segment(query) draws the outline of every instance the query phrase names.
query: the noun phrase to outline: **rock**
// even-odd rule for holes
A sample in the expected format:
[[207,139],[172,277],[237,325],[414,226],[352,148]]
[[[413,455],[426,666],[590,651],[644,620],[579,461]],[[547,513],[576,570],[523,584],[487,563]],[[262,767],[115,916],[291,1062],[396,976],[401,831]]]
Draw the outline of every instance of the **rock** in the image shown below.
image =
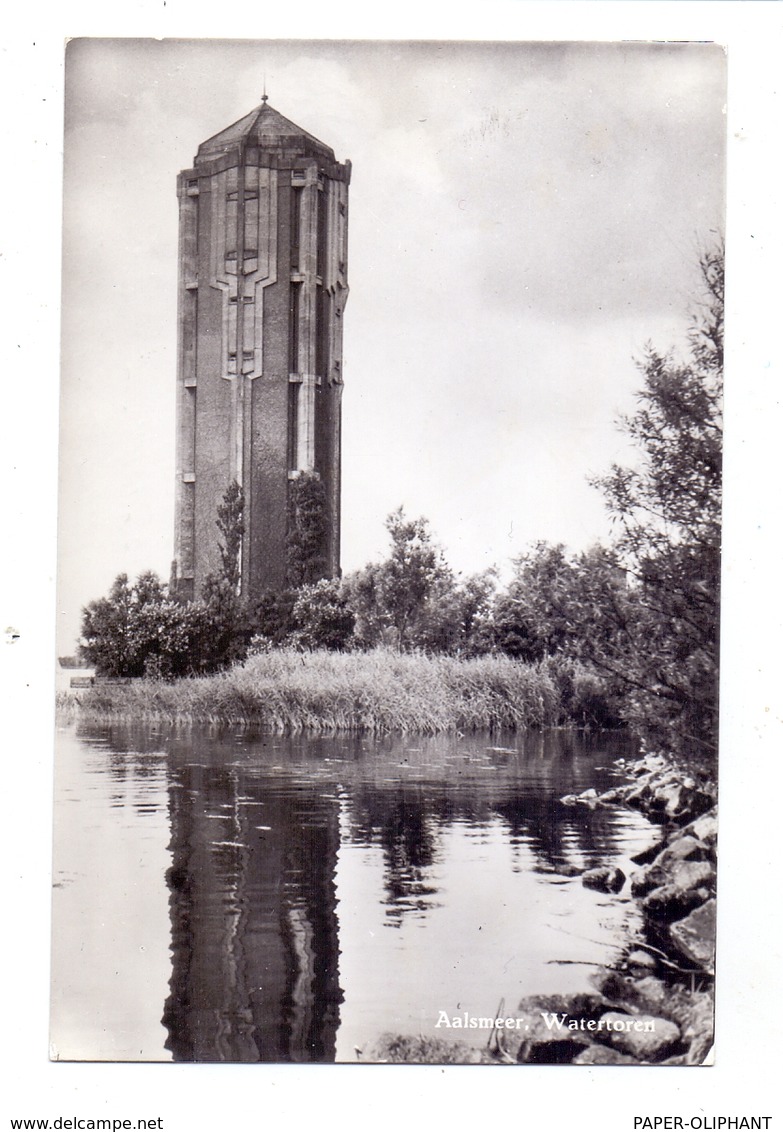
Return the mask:
[[669,783],[655,788],[652,794],[651,805],[657,811],[662,812],[669,821],[683,812],[687,796],[684,786],[678,783]]
[[651,796],[651,775],[645,775],[635,784],[633,788],[626,793],[625,799],[626,803],[633,808],[642,810],[647,807]]
[[561,804],[571,806],[579,804],[591,806],[595,806],[598,801],[598,795],[595,788],[589,788],[578,795],[568,794],[560,798]]
[[714,964],[716,921],[716,902],[714,898],[708,900],[677,923],[673,924],[669,932],[672,943],[680,955],[708,974],[714,974]]
[[712,988],[700,991],[692,991],[681,986],[674,986],[650,975],[640,979],[623,976],[615,971],[602,971],[590,979],[602,996],[629,1013],[643,1013],[662,1017],[674,1022],[680,1029],[682,1042],[689,1044],[682,1057],[682,1063],[692,1065],[703,1064],[712,1046],[714,1026],[714,999]]
[[596,1037],[622,1053],[645,1062],[657,1061],[668,1055],[680,1041],[681,1036],[679,1027],[674,1023],[664,1018],[646,1014],[631,1015],[613,1011],[603,1015],[600,1022],[604,1027],[596,1032]]
[[616,971],[604,971],[595,973],[590,980],[604,999],[608,1000],[615,1006],[620,1005],[634,1012],[660,1013],[668,1018],[669,1014],[665,1004],[671,996],[671,989],[659,977],[647,976],[641,979],[625,976]]
[[662,756],[648,754],[634,764],[632,771],[633,775],[640,775],[663,771],[666,766],[666,761]]
[[664,883],[664,874],[660,872],[656,872],[653,868],[649,867],[640,870],[632,875],[631,880],[631,892],[634,897],[641,898],[654,889]]
[[609,1046],[596,1044],[589,1046],[572,1061],[574,1065],[631,1065],[638,1064],[635,1058],[628,1056]]
[[562,994],[528,996],[520,1001],[518,1008],[520,1014],[531,1015],[535,1018],[540,1018],[542,1013],[565,1015],[569,1018],[582,1019],[597,1019],[612,1005],[601,994],[582,993]]
[[626,797],[627,804],[644,812],[652,819],[682,823],[698,817],[714,806],[715,799],[714,794],[709,788],[699,786],[694,780],[674,769],[645,772],[645,768]]
[[569,1064],[590,1045],[587,1038],[582,1036],[578,1032],[555,1028],[550,1029],[540,1015],[534,1021],[532,1015],[527,1029],[523,1034],[516,1055],[517,1062],[527,1064]]
[[490,1064],[493,1060],[485,1050],[474,1047],[462,1042],[429,1037],[402,1035],[387,1033],[382,1035],[373,1048],[361,1054],[361,1061],[401,1064]]
[[652,865],[634,874],[631,883],[632,894],[636,897],[642,897],[656,889],[672,887],[683,891],[702,886],[712,886],[715,881],[715,869],[709,861],[684,861],[670,860],[664,865],[660,865],[657,858]]
[[[498,1031],[503,1050],[519,1062],[534,1064],[568,1064],[590,1043],[591,1037],[581,1026],[589,1022],[595,1023],[612,1006],[604,997],[594,994],[528,996],[521,1001],[515,1015],[521,1024],[516,1029]],[[571,1021],[575,1022],[579,1029],[568,1027]]]
[[585,887],[608,893],[617,893],[622,889],[626,878],[624,873],[619,868],[608,866],[588,870],[582,874],[582,883]]
[[701,1065],[707,1063],[711,1053],[714,1039],[714,1001],[711,993],[700,993],[691,996],[691,1002],[684,1025],[680,1023],[682,1036],[689,1044],[684,1063],[691,1065]]
[[665,815],[669,820],[686,821],[699,816],[709,810],[714,804],[714,797],[710,794],[705,792],[694,784],[690,787],[681,782],[676,789],[676,797],[671,793],[667,796],[664,811]]
[[681,830],[680,836],[690,836],[713,848],[717,840],[718,827],[717,822],[717,810],[713,807],[709,812],[702,815]]
[[663,886],[654,890],[646,896],[642,902],[642,907],[645,914],[652,919],[668,923],[673,923],[683,918],[710,899],[710,892],[706,887],[684,890],[679,889],[674,886]]
[[649,953],[640,949],[631,952],[626,959],[626,966],[635,970],[649,972],[655,970],[657,963],[656,959]]
[[710,849],[705,843],[690,835],[686,835],[675,838],[654,860],[654,864],[664,868],[679,861],[707,861],[711,859]]
[[649,975],[643,978],[634,980],[632,992],[636,1010],[642,1013],[660,1015],[678,1023],[678,1018],[670,1012],[669,1007],[671,1003],[673,993],[672,988],[663,979]]
[[627,787],[615,787],[603,793],[599,796],[598,801],[603,804],[617,804],[625,801],[625,796],[627,791]]
[[665,841],[658,841],[647,849],[631,857],[631,861],[635,864],[640,865],[647,865],[654,861],[666,847]]
[[642,907],[645,914],[655,919],[672,921],[681,918],[706,901],[714,890],[715,871],[711,863],[702,861],[679,861],[666,869],[653,864],[642,879],[636,878],[636,884],[632,888],[633,895],[640,896],[644,890],[647,894],[642,901]]

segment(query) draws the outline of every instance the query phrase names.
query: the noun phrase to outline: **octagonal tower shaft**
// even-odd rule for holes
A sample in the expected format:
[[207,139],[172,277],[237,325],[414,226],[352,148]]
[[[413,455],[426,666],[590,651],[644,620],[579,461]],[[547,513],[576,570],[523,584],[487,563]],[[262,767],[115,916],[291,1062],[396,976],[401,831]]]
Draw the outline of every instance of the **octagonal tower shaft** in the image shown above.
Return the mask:
[[301,474],[315,474],[323,483],[325,503],[323,560],[327,577],[340,574],[340,465],[343,313],[348,296],[347,249],[349,162],[338,163],[332,150],[265,104],[200,146],[192,168],[179,174],[179,268],[176,497],[174,574],[179,595],[198,598],[208,575],[221,569],[216,513],[227,488],[235,479],[243,490],[245,531],[241,551],[241,594],[251,605],[265,589],[279,590],[288,583],[287,530],[291,485]]

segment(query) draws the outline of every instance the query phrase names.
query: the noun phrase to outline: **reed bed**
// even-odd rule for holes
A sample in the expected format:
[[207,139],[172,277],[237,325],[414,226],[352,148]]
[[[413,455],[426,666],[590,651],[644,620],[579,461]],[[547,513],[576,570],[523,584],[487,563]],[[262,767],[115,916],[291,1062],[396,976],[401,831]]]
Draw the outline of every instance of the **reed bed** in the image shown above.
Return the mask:
[[503,656],[468,659],[377,650],[363,653],[301,652],[294,650],[277,650],[251,657],[243,664],[216,675],[173,681],[139,680],[127,685],[99,685],[71,697],[81,719],[143,719],[178,722],[258,723],[277,733],[357,731],[372,733],[425,733],[541,727],[558,723],[561,715],[560,693],[545,666],[521,664]]

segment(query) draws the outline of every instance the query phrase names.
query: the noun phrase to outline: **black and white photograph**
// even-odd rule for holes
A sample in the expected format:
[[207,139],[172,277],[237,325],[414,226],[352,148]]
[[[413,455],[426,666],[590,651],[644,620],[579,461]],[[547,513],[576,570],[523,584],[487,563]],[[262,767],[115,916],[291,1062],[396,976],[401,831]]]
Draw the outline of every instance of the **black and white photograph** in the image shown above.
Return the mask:
[[[9,898],[23,951],[8,1003],[20,1035],[9,1062],[23,1066],[12,1091],[11,1128],[201,1130],[238,1119],[255,1093],[266,1123],[288,1120],[307,1093],[352,1130],[359,1110],[385,1129],[401,1119],[462,1125],[513,1113],[523,1089],[537,1128],[773,1128],[769,1058],[779,997],[772,814],[779,783],[769,740],[780,715],[773,660],[780,609],[772,589],[775,352],[767,271],[774,227],[737,189],[770,198],[768,122],[742,114],[747,88],[769,89],[772,37],[753,72],[747,29],[735,54],[717,19],[637,22],[637,35],[608,18],[594,30],[566,3],[571,19],[466,35],[459,20],[378,39],[340,18],[277,35],[282,18],[240,34],[229,20],[197,35],[175,18],[73,25],[30,122],[30,255],[18,255],[22,213],[0,273],[28,297],[8,323],[8,358],[26,385],[10,389],[8,530],[31,532],[28,575],[38,601],[17,601],[18,536],[3,589],[12,761],[28,768],[11,786]],[[39,169],[58,169],[61,216],[50,230]],[[35,130],[34,116],[61,123],[59,139]],[[5,187],[22,197],[21,159]],[[35,511],[47,466],[51,503]]]
[[58,646],[60,678],[55,774],[51,1057],[81,1060],[703,1065],[712,1055],[716,887],[726,56],[719,44],[75,41],[66,49],[66,84]]

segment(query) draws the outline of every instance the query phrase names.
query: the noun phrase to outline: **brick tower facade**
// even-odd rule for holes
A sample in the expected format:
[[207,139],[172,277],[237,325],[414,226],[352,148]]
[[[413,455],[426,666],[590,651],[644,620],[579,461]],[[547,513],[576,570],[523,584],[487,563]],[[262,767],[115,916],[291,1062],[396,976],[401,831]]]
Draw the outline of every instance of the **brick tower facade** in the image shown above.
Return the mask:
[[221,569],[216,512],[233,480],[243,488],[245,529],[241,549],[241,594],[251,604],[265,589],[280,589],[288,583],[288,527],[296,479],[309,474],[320,479],[323,516],[322,574],[339,575],[340,545],[340,445],[342,374],[342,318],[347,298],[347,235],[350,162],[338,163],[331,149],[275,111],[264,99],[257,109],[200,145],[192,168],[179,173],[179,279],[175,552],[173,575],[177,592],[183,598],[199,597],[206,576]]

